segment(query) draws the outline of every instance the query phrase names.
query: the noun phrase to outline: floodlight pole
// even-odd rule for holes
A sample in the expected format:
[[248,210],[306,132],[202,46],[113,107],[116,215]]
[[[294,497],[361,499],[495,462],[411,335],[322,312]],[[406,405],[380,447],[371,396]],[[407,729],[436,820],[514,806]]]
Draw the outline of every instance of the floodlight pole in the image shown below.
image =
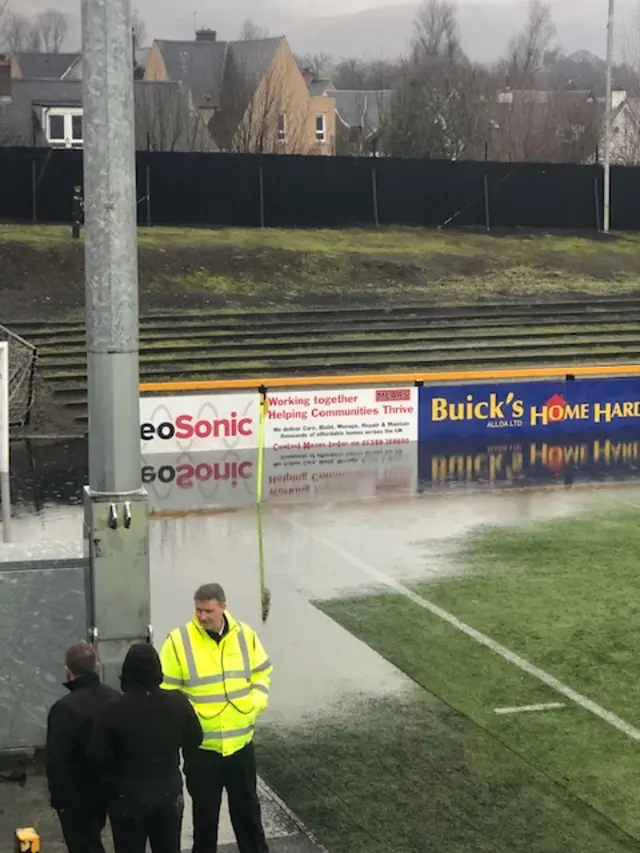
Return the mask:
[[614,42],[614,9],[615,0],[608,0],[607,43],[606,78],[605,117],[603,155],[604,186],[603,203],[603,232],[610,232],[610,208],[611,186],[610,170],[611,162],[612,118],[612,91],[613,83],[612,79]]
[[117,686],[121,662],[131,643],[151,640],[150,613],[149,541],[147,492],[141,488],[138,339],[139,329],[133,65],[131,43],[131,0],[83,0],[83,89],[86,312],[89,428],[89,484],[84,491],[85,521],[85,552],[90,564],[87,589],[89,639],[98,649],[104,681]]

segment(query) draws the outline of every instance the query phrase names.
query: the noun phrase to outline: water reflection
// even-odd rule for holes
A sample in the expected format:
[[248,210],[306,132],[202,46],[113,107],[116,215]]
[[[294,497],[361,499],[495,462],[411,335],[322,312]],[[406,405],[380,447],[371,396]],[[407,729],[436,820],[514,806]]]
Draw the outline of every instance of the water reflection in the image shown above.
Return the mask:
[[[615,439],[592,435],[548,436],[543,440],[503,443],[444,441],[371,448],[342,448],[301,451],[264,451],[263,500],[266,504],[285,505],[383,499],[445,489],[563,485],[634,481],[640,477],[640,433],[617,434]],[[150,455],[142,458],[141,476],[154,514],[160,515],[197,510],[252,507],[257,503],[257,450],[216,453],[184,453],[177,455]],[[40,513],[45,506],[80,505],[83,487],[88,479],[86,442],[80,441],[62,443],[30,441],[11,445],[11,492],[15,515]]]

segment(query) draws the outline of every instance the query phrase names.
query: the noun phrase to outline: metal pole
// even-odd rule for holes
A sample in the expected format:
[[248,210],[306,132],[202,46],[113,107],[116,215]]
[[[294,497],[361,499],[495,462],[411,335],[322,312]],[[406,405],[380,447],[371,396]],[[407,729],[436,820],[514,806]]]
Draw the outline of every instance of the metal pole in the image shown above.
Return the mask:
[[86,315],[89,422],[89,486],[85,488],[85,547],[90,563],[88,582],[88,638],[98,647],[104,681],[117,686],[121,661],[131,643],[151,639],[147,493],[141,488],[139,400],[137,222],[132,51],[130,0],[83,0],[83,67]]
[[37,167],[35,157],[32,161],[32,219],[33,223],[37,223]]
[[377,229],[380,225],[379,214],[378,197],[377,174],[376,170],[374,165],[372,169],[372,191],[373,205],[374,223]]
[[8,543],[12,542],[11,522],[11,501],[10,472],[0,472],[0,484],[2,507],[2,518],[3,542]]
[[605,119],[603,153],[604,187],[603,204],[604,208],[603,217],[603,232],[609,232],[610,228],[610,170],[612,126],[612,76],[614,41],[614,6],[615,0],[609,0],[608,6],[607,39],[606,82]]
[[[10,467],[9,404],[8,393],[3,393],[0,397],[0,497],[2,508],[3,541],[7,543],[11,542],[11,504],[10,481]],[[9,388],[9,344],[5,342],[0,348],[0,377],[4,388],[8,392]]]

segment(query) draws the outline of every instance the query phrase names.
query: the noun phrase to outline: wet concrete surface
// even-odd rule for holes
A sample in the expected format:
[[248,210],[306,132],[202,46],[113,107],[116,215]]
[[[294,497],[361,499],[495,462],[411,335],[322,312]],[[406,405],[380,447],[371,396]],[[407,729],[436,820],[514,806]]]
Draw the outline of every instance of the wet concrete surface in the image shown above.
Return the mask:
[[[455,571],[448,556],[452,543],[477,525],[519,523],[555,518],[595,507],[640,506],[640,487],[632,485],[611,489],[596,486],[541,488],[486,488],[467,484],[461,487],[428,489],[419,497],[416,478],[377,467],[376,478],[362,473],[332,481],[324,475],[313,492],[279,494],[264,507],[262,530],[266,584],[272,596],[267,622],[261,618],[259,529],[256,510],[244,497],[229,509],[230,500],[216,495],[191,500],[195,514],[186,511],[182,494],[180,506],[172,509],[170,492],[162,492],[162,506],[151,507],[170,517],[154,517],[151,526],[152,616],[157,645],[171,629],[192,617],[192,593],[203,582],[218,581],[225,587],[231,612],[257,629],[275,666],[269,707],[263,724],[283,726],[326,715],[366,696],[396,694],[411,689],[411,683],[398,670],[315,608],[314,600],[368,591],[373,583],[363,564],[400,580],[439,578]],[[53,853],[63,850],[55,817],[48,807],[43,775],[35,769],[25,788],[0,784],[0,836],[7,838],[18,823],[36,824],[46,841],[45,851]],[[15,542],[65,541],[82,543],[82,507],[43,502],[36,514],[25,502],[14,509],[13,534]],[[317,850],[279,800],[262,785],[261,798],[273,853],[305,853]],[[236,850],[227,811],[221,818],[221,852]],[[183,843],[186,850],[191,846],[190,809],[186,808]]]
[[[36,760],[20,761],[14,758],[4,758],[0,765],[0,770],[23,766],[27,773],[27,781],[24,786],[4,781],[0,786],[0,851],[13,849],[10,841],[17,827],[34,827],[39,832],[44,853],[66,853],[66,846],[63,841],[56,813],[49,807],[47,786],[41,756],[37,756]],[[261,782],[259,790],[264,826],[269,841],[270,853],[322,853],[322,848],[312,840],[276,796]],[[219,853],[238,853],[226,810],[221,817]],[[185,814],[185,831],[183,835],[183,850],[188,851],[192,848],[188,814]],[[105,853],[112,853],[113,845],[108,825],[104,833]]]

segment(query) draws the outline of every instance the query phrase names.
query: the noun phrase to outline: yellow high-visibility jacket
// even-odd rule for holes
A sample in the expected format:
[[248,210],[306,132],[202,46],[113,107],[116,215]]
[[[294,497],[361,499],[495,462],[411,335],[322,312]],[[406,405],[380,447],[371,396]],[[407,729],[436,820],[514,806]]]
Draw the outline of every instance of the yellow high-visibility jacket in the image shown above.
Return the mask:
[[204,736],[201,748],[216,751],[225,756],[231,755],[244,747],[252,740],[257,717],[267,707],[271,675],[273,667],[256,633],[247,625],[237,621],[226,611],[229,629],[219,644],[207,634],[196,619],[170,632],[162,647],[160,655],[163,672],[163,689],[179,689],[188,696],[200,720]]

